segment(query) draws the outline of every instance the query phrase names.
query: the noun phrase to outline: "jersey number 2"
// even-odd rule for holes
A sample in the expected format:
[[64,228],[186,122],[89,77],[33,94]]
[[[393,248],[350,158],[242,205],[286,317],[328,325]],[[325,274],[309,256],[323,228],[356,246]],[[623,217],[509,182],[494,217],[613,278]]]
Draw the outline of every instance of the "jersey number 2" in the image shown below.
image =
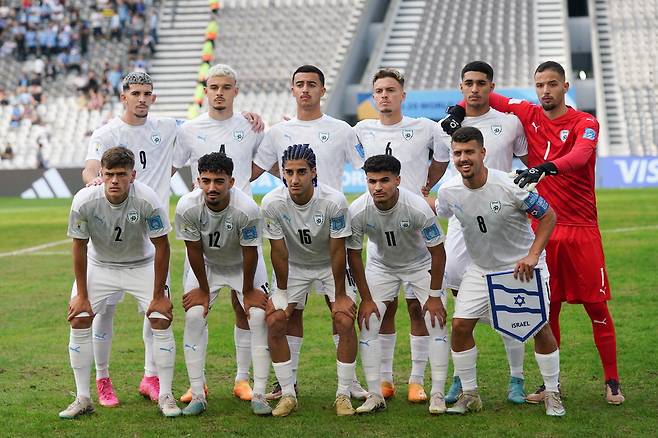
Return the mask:
[[122,230],[121,227],[118,226],[114,229],[116,233],[115,238],[114,240],[117,242],[121,242],[123,241],[121,237]]

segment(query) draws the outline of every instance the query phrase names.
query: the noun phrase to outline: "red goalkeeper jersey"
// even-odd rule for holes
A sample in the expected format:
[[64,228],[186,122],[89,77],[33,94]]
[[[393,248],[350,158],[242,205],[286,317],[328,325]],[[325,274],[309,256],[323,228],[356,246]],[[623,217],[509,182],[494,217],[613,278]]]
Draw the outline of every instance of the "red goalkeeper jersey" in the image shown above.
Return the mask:
[[554,162],[558,170],[558,175],[545,177],[538,185],[538,190],[556,212],[558,224],[581,226],[597,226],[597,215],[595,191],[595,171],[596,149],[599,132],[599,124],[594,116],[569,107],[565,114],[553,120],[546,117],[541,106],[519,99],[511,99],[493,92],[490,96],[490,106],[497,110],[514,114],[522,121],[528,144],[528,167],[533,167],[548,161]]

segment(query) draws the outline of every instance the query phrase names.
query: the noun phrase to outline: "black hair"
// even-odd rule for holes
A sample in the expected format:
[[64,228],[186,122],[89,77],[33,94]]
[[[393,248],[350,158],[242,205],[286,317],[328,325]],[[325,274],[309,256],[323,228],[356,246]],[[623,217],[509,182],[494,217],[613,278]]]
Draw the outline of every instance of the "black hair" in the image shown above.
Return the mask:
[[234,165],[232,159],[225,154],[220,152],[212,152],[199,158],[198,163],[198,170],[199,174],[204,172],[219,173],[224,173],[229,176],[232,176]]
[[302,65],[296,69],[292,76],[291,82],[294,84],[296,74],[301,73],[316,73],[319,77],[322,86],[325,87],[325,77],[322,71],[317,67],[313,65]]
[[470,62],[464,66],[461,72],[461,79],[463,80],[465,73],[471,71],[484,73],[489,81],[492,82],[494,75],[494,71],[492,67],[487,63],[483,61],[474,61]]
[[479,146],[484,147],[484,140],[481,131],[477,128],[470,126],[460,128],[452,134],[452,142],[463,143],[467,143],[475,139]]
[[375,155],[368,158],[365,162],[363,168],[365,173],[376,172],[390,172],[397,176],[400,176],[401,165],[400,161],[392,155]]
[[[316,169],[316,157],[314,152],[309,146],[309,144],[295,144],[288,147],[284,152],[282,156],[282,170],[285,169],[286,161],[295,160],[305,160],[307,163],[310,169]],[[313,185],[317,187],[317,174],[313,181]],[[283,181],[286,186],[287,186],[285,179]]]
[[546,70],[550,70],[554,71],[560,75],[562,80],[566,80],[566,76],[565,71],[561,64],[557,62],[553,61],[547,61],[540,64],[536,69],[535,74],[546,71]]

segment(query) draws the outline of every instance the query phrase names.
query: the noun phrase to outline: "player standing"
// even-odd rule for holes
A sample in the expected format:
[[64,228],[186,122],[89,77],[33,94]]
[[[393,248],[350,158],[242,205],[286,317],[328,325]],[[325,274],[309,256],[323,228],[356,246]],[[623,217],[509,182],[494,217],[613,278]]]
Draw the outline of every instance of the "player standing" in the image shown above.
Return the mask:
[[[91,137],[84,169],[82,173],[83,181],[88,185],[100,183],[99,173],[101,156],[108,149],[115,146],[123,146],[131,150],[137,159],[136,179],[154,190],[168,215],[169,200],[173,153],[177,130],[176,120],[172,118],[160,118],[148,115],[150,107],[156,100],[151,77],[144,72],[131,72],[123,78],[120,98],[125,110],[123,114],[112,119],[105,125],[95,130]],[[109,407],[118,405],[119,401],[115,394],[109,374],[109,361],[113,330],[113,319],[116,309],[116,304],[122,300],[123,294],[119,293],[109,298],[103,311],[97,313],[93,324],[97,385],[100,405]],[[144,317],[143,336],[145,348],[144,375],[139,386],[139,393],[155,401],[159,393],[159,382],[153,356],[153,337],[148,318]]]
[[261,209],[265,223],[264,236],[270,239],[272,264],[277,283],[268,310],[267,319],[272,360],[279,384],[282,390],[282,397],[272,414],[276,416],[287,416],[297,405],[291,363],[291,356],[286,336],[288,319],[296,313],[303,313],[309,293],[315,282],[320,282],[321,290],[330,301],[334,326],[338,331],[337,362],[338,386],[335,403],[337,416],[346,416],[355,414],[350,399],[350,388],[355,374],[357,347],[354,325],[355,314],[356,292],[352,287],[346,292],[346,261],[345,240],[351,233],[347,200],[343,194],[327,186],[317,183],[316,158],[312,149],[305,145],[292,145],[285,150],[282,159],[282,170],[285,186],[274,189],[263,198]]
[[[556,226],[546,248],[548,268],[551,274],[551,301],[550,324],[559,345],[560,341],[559,315],[562,301],[583,305],[592,323],[594,340],[604,369],[606,401],[617,406],[624,401],[618,377],[614,323],[606,303],[611,297],[597,217],[595,190],[595,172],[596,152],[599,124],[593,116],[566,106],[565,96],[569,88],[563,67],[559,63],[548,61],[538,65],[534,75],[536,93],[541,104],[537,105],[518,99],[511,99],[495,94],[490,95],[491,106],[501,111],[514,113],[522,121],[529,144],[528,168],[515,179],[521,186],[537,184],[546,174],[553,176],[542,181],[538,188],[540,193],[554,208],[558,217]],[[453,106],[453,113],[441,125],[449,130],[459,125],[463,111]],[[542,400],[543,386],[527,397],[527,402],[536,403]]]
[[[439,188],[436,204],[437,214],[441,217],[455,216],[461,225],[466,246],[472,261],[464,274],[456,301],[452,324],[452,352],[453,362],[463,388],[458,400],[447,412],[457,414],[480,410],[483,406],[477,390],[476,370],[477,352],[473,332],[478,319],[491,316],[486,274],[514,270],[514,277],[529,282],[533,277],[533,270],[538,266],[544,283],[542,300],[548,301],[549,290],[544,248],[555,223],[555,213],[542,197],[533,192],[529,193],[515,186],[505,172],[487,168],[484,164],[485,151],[482,133],[476,127],[464,127],[454,132],[452,140],[452,160],[460,174],[453,177]],[[563,416],[565,412],[558,389],[559,373],[559,350],[549,325],[545,324],[534,336],[535,344],[535,356],[546,387],[544,398],[547,416]],[[538,219],[536,234],[532,231],[527,213]]]
[[233,161],[219,151],[198,158],[198,184],[200,188],[184,196],[179,200],[176,210],[176,237],[185,241],[191,272],[187,275],[183,303],[185,310],[184,351],[192,395],[190,403],[183,411],[183,415],[198,415],[205,411],[207,405],[204,390],[205,379],[204,374],[206,350],[208,340],[206,315],[218,295],[219,289],[226,286],[238,292],[237,297],[249,320],[251,339],[251,352],[254,368],[254,387],[251,401],[253,413],[266,416],[272,412],[265,399],[265,393],[270,361],[265,313],[267,298],[267,273],[263,259],[257,249],[261,242],[261,221],[257,204],[246,194],[234,187]]
[[[426,326],[430,336],[429,357],[431,366],[432,384],[429,410],[431,414],[440,414],[446,411],[443,393],[447,373],[448,359],[448,336],[444,304],[445,294],[441,287],[444,272],[445,258],[442,232],[430,207],[422,197],[400,187],[400,161],[389,155],[378,155],[368,158],[364,165],[368,190],[350,205],[352,224],[352,234],[347,243],[349,263],[361,297],[358,318],[360,330],[359,344],[364,372],[368,386],[369,394],[364,404],[356,409],[356,413],[367,413],[385,409],[386,405],[381,389],[381,375],[380,371],[381,351],[379,337],[381,318],[403,284],[421,303]],[[368,249],[366,269],[361,258],[363,239],[367,235],[372,244]]]
[[[479,60],[467,64],[462,68],[460,88],[465,100],[465,116],[462,125],[477,127],[483,135],[487,150],[485,157],[485,165],[489,168],[508,172],[512,171],[512,161],[514,156],[520,158],[523,163],[527,165],[527,143],[522,125],[518,118],[511,114],[503,113],[491,108],[489,104],[489,95],[495,88],[493,67]],[[455,216],[449,219],[445,245],[447,255],[445,281],[445,287],[450,288],[457,294],[463,276],[471,261],[464,243],[462,227]],[[508,400],[519,405],[525,402],[524,379],[523,367],[525,350],[524,344],[510,337],[503,336],[510,372],[508,388]],[[461,389],[459,377],[455,374],[450,388],[446,395],[446,403],[454,403],[459,396]],[[442,132],[440,137],[445,151],[450,152],[451,137]]]
[[[322,113],[321,100],[326,91],[324,74],[316,66],[304,65],[296,69],[292,76],[291,85],[291,92],[296,101],[296,118],[272,126],[266,134],[255,157],[253,178],[257,177],[267,169],[271,169],[276,164],[281,168],[280,160],[286,148],[293,144],[305,144],[313,149],[317,160],[317,178],[320,183],[342,192],[342,181],[345,164],[349,162],[353,168],[358,169],[363,165],[363,160],[357,150],[358,140],[352,128],[345,122]],[[300,314],[294,315],[288,322],[288,340],[290,345],[293,374],[295,382],[303,336],[303,321]],[[366,394],[354,376],[354,382],[351,389],[352,396],[356,398],[365,398]],[[278,398],[281,394],[279,386],[274,388],[269,398]],[[339,341],[337,333],[334,329],[334,343],[337,347]]]
[[[198,173],[197,167],[199,158],[211,152],[225,153],[234,163],[233,177],[235,181],[235,186],[251,197],[250,181],[252,170],[252,162],[263,137],[263,132],[256,132],[249,122],[242,115],[234,113],[234,101],[239,91],[236,72],[227,65],[217,64],[208,71],[205,90],[208,103],[208,112],[184,123],[179,130],[173,161],[175,168],[181,168],[189,161],[192,174],[192,180],[196,184]],[[250,347],[251,335],[247,318],[237,298],[237,292],[232,290],[231,294],[236,320],[234,329],[237,369],[233,391],[234,395],[244,400],[251,400],[251,391],[249,384],[249,370],[251,362]],[[182,402],[190,402],[192,395],[190,390],[180,398]]]
[[117,147],[106,150],[101,159],[101,173],[104,184],[84,188],[75,195],[70,213],[68,235],[73,238],[73,260],[75,277],[68,314],[71,326],[69,353],[77,388],[76,400],[65,410],[59,413],[60,418],[69,419],[94,411],[88,388],[93,356],[92,337],[92,320],[95,314],[102,311],[108,300],[118,293],[125,292],[133,295],[152,326],[155,366],[160,379],[159,407],[164,416],[173,417],[181,414],[171,393],[176,349],[171,323],[173,317],[172,306],[166,284],[170,251],[167,235],[171,228],[167,216],[158,196],[146,185],[135,181],[134,154],[126,148]]
[[[442,133],[438,124],[427,118],[411,118],[402,115],[402,105],[406,96],[404,89],[404,78],[396,69],[381,69],[374,75],[372,83],[372,94],[379,116],[378,120],[368,119],[360,121],[354,128],[366,158],[376,155],[384,154],[396,157],[401,163],[401,187],[419,195],[425,187],[429,191],[443,175],[449,162],[449,151],[443,147],[439,139]],[[410,339],[412,366],[408,384],[408,400],[412,402],[424,402],[428,399],[423,387],[425,368],[428,360],[429,338],[420,304],[411,290],[405,286],[405,297],[411,322]],[[395,387],[393,381],[393,359],[396,340],[395,317],[398,302],[396,297],[388,307],[383,317],[379,339],[382,355],[382,393],[387,400],[395,394]]]

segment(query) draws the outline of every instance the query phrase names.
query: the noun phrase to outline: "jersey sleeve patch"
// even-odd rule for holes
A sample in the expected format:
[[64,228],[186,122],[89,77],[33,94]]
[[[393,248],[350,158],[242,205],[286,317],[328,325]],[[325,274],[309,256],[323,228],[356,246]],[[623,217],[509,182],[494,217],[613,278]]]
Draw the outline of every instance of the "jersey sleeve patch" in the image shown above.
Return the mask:
[[542,197],[538,194],[534,192],[530,192],[528,196],[524,202],[525,211],[529,214],[538,219],[544,216],[548,210],[549,206],[548,202]]
[[432,225],[423,229],[422,232],[423,236],[426,241],[431,241],[441,236],[441,232],[436,224],[432,224]]
[[245,240],[250,240],[257,239],[258,237],[258,233],[256,225],[252,225],[252,226],[244,228],[243,227],[242,234],[242,239]]
[[336,232],[341,230],[345,228],[346,223],[344,214],[341,215],[337,217],[331,218],[330,223],[331,231]]
[[357,143],[355,146],[355,148],[359,156],[363,159],[365,158],[365,152],[362,144],[361,143]]
[[583,138],[590,140],[595,140],[597,135],[596,131],[594,129],[590,128],[586,128],[583,135]]
[[160,215],[155,215],[157,216],[152,216],[147,218],[147,224],[150,232],[156,232],[164,229],[164,226],[163,221]]

